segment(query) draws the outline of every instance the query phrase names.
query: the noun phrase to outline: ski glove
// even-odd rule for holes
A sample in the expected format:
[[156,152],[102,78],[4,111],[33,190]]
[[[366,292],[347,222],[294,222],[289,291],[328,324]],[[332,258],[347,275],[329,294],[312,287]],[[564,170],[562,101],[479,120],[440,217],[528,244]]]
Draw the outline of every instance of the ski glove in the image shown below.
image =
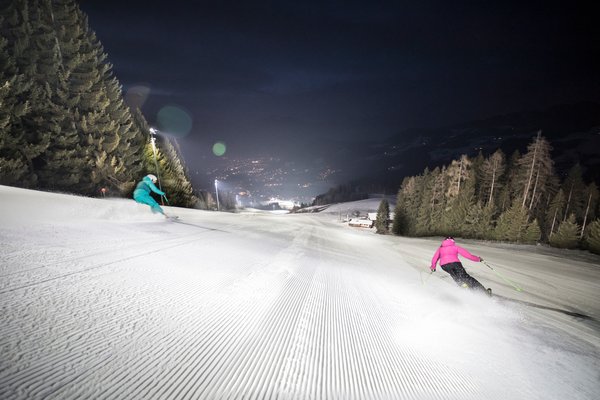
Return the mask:
[[483,262],[483,258],[482,257],[478,257],[480,258],[479,262]]
[[430,268],[431,272],[436,272],[436,267],[432,267]]

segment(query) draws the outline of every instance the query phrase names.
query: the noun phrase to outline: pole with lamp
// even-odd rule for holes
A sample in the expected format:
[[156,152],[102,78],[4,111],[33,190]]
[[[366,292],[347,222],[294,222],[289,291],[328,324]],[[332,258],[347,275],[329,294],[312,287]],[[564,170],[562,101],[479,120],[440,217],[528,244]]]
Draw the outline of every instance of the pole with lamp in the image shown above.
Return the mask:
[[[149,130],[151,134],[151,141],[153,152],[155,165],[159,187],[160,190],[162,191],[161,183],[160,174],[158,166],[157,158],[156,143],[155,145],[157,130],[154,128],[150,128]],[[164,201],[162,195],[161,198],[161,203],[164,207]]]
[[220,211],[219,199],[218,190],[218,181],[219,180],[215,179],[215,186],[216,194],[217,206],[217,210]]

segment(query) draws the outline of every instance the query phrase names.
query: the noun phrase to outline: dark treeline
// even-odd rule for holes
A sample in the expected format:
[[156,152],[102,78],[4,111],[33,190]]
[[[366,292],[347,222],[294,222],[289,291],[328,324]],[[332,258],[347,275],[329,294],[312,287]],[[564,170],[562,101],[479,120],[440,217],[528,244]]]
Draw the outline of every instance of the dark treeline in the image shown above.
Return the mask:
[[451,236],[522,243],[544,242],[560,248],[587,248],[600,254],[599,192],[595,182],[585,183],[580,165],[574,165],[562,181],[555,173],[550,144],[539,131],[522,155],[518,150],[508,158],[500,149],[486,157],[480,153],[474,159],[464,155],[448,164],[431,170],[427,169],[420,175],[405,178],[398,192],[392,231],[397,235],[418,236]]
[[312,204],[313,206],[320,205],[343,202],[362,200],[368,198],[368,194],[369,192],[359,185],[355,183],[349,183],[347,184],[339,185],[333,188],[329,189],[327,193],[316,196]]
[[0,2],[0,184],[94,196],[99,196],[102,190],[112,196],[129,196],[138,180],[145,174],[154,173],[160,175],[162,188],[169,194],[170,204],[188,207],[203,207],[202,196],[195,196],[185,168],[173,144],[168,139],[158,138],[155,161],[148,124],[138,108],[132,109],[124,102],[121,85],[113,74],[108,58],[95,34],[88,25],[87,18],[74,0],[12,0]]

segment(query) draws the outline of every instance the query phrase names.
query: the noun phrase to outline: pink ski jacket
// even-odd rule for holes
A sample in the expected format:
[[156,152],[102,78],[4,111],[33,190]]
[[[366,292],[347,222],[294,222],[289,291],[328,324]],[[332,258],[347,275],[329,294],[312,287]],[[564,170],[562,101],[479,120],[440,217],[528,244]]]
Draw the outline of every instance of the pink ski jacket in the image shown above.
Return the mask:
[[454,239],[445,239],[435,253],[432,259],[431,265],[431,269],[435,269],[436,265],[439,259],[440,265],[443,265],[455,262],[460,262],[458,255],[465,257],[473,261],[481,261],[480,257],[472,255],[465,249],[456,245]]

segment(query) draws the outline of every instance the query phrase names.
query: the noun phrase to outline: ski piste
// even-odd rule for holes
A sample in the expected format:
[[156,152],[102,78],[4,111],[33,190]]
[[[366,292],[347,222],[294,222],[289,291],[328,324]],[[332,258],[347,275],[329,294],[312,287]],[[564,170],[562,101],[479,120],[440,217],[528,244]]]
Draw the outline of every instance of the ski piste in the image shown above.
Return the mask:
[[3,266],[0,291],[5,291],[0,335],[3,339],[3,362],[11,364],[0,372],[0,398],[19,400],[45,397],[72,400],[78,398],[215,398],[252,396],[266,398],[359,399],[450,398],[498,400],[544,398],[589,400],[597,397],[597,315],[595,306],[600,272],[588,254],[563,254],[564,250],[545,249],[543,254],[534,254],[529,247],[473,244],[495,269],[525,289],[519,294],[485,266],[473,276],[493,288],[493,298],[460,290],[441,270],[421,288],[416,268],[427,278],[429,253],[437,244],[437,239],[396,237],[390,249],[390,239],[340,226],[335,215],[239,215],[165,207],[165,213],[178,215],[181,221],[169,222],[126,200],[91,199],[25,191],[0,186]]

